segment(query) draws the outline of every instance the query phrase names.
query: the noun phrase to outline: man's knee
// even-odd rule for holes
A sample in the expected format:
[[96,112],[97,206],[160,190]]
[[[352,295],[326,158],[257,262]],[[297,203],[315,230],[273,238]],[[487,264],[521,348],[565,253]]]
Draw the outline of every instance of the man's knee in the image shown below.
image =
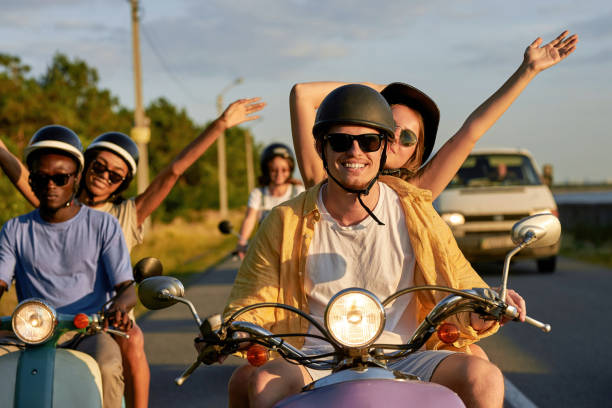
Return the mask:
[[249,400],[248,396],[250,379],[256,368],[248,364],[245,364],[235,369],[228,383],[229,408],[248,407],[249,405]]
[[271,361],[256,369],[252,373],[249,378],[248,387],[249,389],[248,394],[251,407],[269,407],[286,397],[298,393],[306,383],[308,375],[301,366],[288,363],[281,359],[277,359]]
[[128,331],[129,339],[127,338],[116,336],[115,339],[119,345],[122,354],[127,354],[131,356],[136,356],[145,355],[144,350],[144,336],[142,330],[135,323],[134,326]]
[[448,357],[440,363],[433,375],[431,381],[444,385],[456,392],[462,399],[467,406],[486,406],[493,407],[502,405],[504,393],[504,385],[503,376],[498,367],[488,361],[478,357],[457,353]]

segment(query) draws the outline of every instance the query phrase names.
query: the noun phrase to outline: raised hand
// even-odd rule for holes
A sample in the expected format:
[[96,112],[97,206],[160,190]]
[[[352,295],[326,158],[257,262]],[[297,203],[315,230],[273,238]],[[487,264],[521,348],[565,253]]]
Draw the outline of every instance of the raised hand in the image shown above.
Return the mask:
[[546,45],[541,46],[543,39],[539,37],[528,46],[524,54],[524,63],[531,67],[534,71],[539,72],[556,64],[564,59],[572,53],[576,49],[576,45],[578,41],[578,35],[574,34],[568,37],[569,31],[565,30],[556,38]]
[[257,98],[240,99],[230,104],[222,114],[220,119],[224,121],[228,129],[239,124],[257,119],[261,116],[253,114],[263,109],[267,103],[263,102],[257,102],[262,98],[256,97]]

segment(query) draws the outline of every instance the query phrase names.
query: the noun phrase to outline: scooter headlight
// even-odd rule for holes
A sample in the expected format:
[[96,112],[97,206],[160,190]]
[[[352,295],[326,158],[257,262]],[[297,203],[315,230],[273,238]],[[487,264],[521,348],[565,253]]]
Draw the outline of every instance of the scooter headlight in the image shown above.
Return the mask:
[[366,290],[357,288],[348,288],[336,294],[330,301],[327,306],[325,313],[325,325],[332,337],[340,344],[347,347],[364,347],[373,343],[380,335],[384,329],[385,321],[385,313],[382,305],[375,295]]
[[12,327],[15,334],[19,339],[28,344],[34,345],[43,343],[51,337],[54,331],[57,322],[55,310],[40,299],[29,299],[20,303],[15,310],[12,316]]

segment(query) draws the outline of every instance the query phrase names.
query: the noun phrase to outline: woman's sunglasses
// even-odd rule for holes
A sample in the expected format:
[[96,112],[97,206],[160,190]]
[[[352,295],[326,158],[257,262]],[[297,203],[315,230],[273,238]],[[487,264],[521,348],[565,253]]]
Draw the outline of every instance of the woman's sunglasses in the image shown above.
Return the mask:
[[399,144],[400,144],[407,147],[415,145],[418,141],[418,139],[416,135],[412,130],[408,129],[401,129],[400,135],[399,138]]
[[64,174],[58,174],[50,175],[42,173],[36,172],[30,174],[30,181],[33,186],[38,187],[46,187],[51,179],[56,186],[60,187],[65,186],[69,181],[76,173]]
[[109,184],[116,184],[124,181],[126,177],[116,172],[111,170],[104,164],[94,159],[89,169],[99,176],[103,176],[105,172],[108,173],[108,180],[107,180]]
[[339,153],[348,151],[353,144],[356,139],[360,148],[363,152],[374,152],[380,149],[384,135],[375,133],[355,135],[340,133],[325,134],[324,140],[328,141],[333,151]]

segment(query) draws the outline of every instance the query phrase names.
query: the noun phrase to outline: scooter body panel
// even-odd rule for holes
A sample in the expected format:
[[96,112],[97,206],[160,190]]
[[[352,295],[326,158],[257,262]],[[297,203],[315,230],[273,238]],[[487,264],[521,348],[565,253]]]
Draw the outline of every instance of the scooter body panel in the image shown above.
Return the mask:
[[288,398],[275,405],[275,408],[338,407],[362,408],[371,407],[383,407],[387,408],[412,406],[417,407],[438,407],[457,408],[465,406],[458,396],[449,389],[437,384],[418,381],[402,381],[383,379],[374,379],[337,383],[301,393]]
[[[52,349],[54,356],[52,361],[28,359],[26,367],[22,365],[23,371],[18,375],[23,353],[31,353],[32,350],[19,351],[13,352],[0,356],[0,378],[4,378],[0,383],[0,407],[17,407],[46,406],[38,404],[32,405],[31,402],[36,400],[45,401],[51,407],[102,407],[102,385],[100,372],[96,362],[92,357],[84,353],[73,350],[61,349]],[[50,370],[53,371],[51,387],[45,391],[33,378]],[[52,367],[45,367],[49,365],[55,365]],[[52,397],[46,395],[52,393]]]

